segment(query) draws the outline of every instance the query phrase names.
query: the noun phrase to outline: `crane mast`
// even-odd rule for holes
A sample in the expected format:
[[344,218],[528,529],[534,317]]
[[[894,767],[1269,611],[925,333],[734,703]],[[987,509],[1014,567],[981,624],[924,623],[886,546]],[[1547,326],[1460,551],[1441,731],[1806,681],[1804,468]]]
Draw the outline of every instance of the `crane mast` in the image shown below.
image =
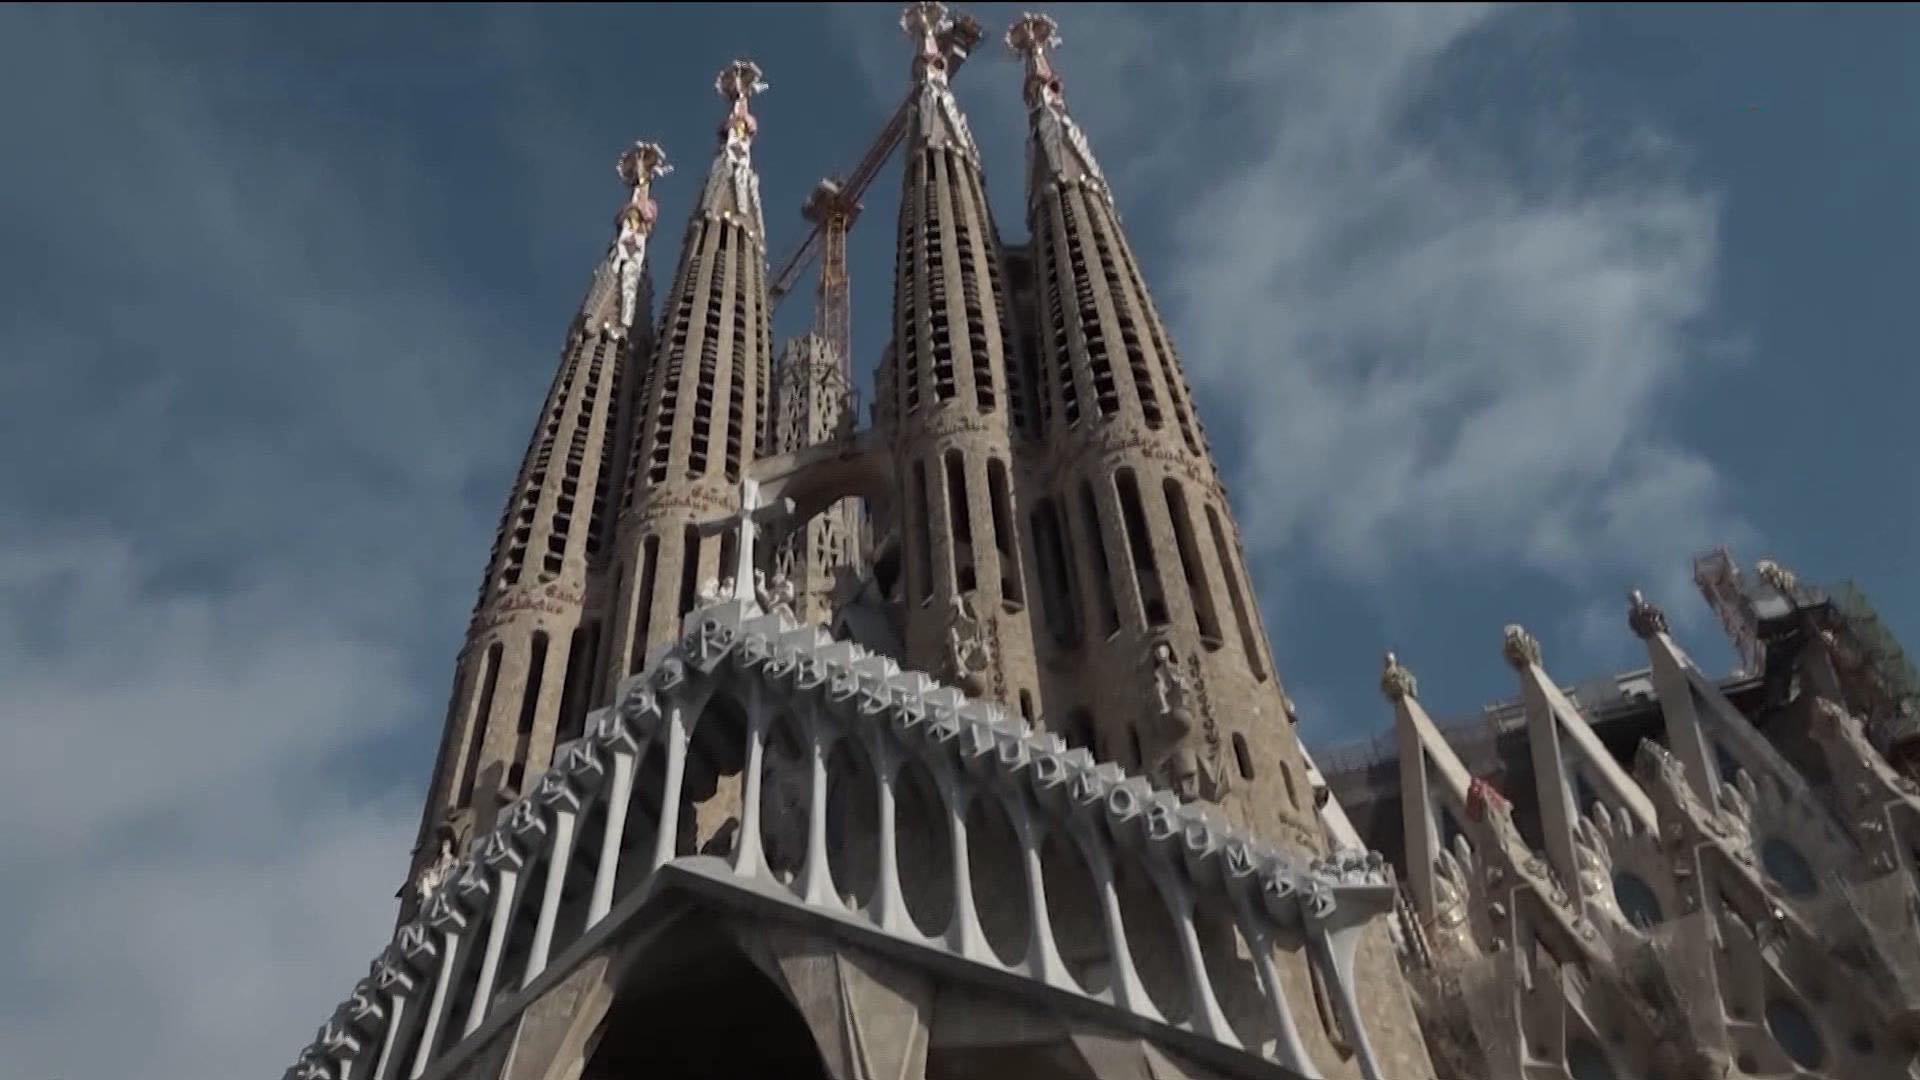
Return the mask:
[[[814,227],[782,264],[768,288],[770,304],[777,308],[817,253],[821,262],[816,301],[815,331],[835,349],[843,376],[852,381],[851,319],[847,248],[848,234],[861,209],[860,199],[904,138],[913,97],[911,90],[846,179],[823,179],[810,194],[801,214]],[[959,12],[939,34],[939,44],[945,56],[949,79],[958,71],[983,36],[980,24],[969,15]]]

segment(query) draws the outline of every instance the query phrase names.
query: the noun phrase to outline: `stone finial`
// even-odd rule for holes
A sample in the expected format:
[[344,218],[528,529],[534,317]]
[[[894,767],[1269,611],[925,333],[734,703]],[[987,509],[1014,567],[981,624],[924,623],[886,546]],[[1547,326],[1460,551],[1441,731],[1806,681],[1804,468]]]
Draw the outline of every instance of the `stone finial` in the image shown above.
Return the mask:
[[1642,639],[1648,639],[1668,631],[1668,621],[1662,609],[1647,600],[1638,589],[1629,592],[1628,624],[1634,634]]
[[1773,560],[1763,559],[1756,562],[1754,567],[1756,575],[1768,585],[1783,596],[1791,600],[1798,586],[1796,575]]
[[1412,673],[1398,662],[1395,654],[1389,650],[1384,656],[1383,669],[1380,679],[1380,687],[1383,693],[1390,702],[1397,704],[1404,700],[1418,697],[1417,680]]
[[1542,665],[1542,655],[1538,640],[1521,625],[1511,624],[1504,628],[1503,653],[1509,663],[1517,669]]
[[1010,51],[1023,60],[1026,71],[1022,94],[1031,106],[1044,101],[1058,105],[1061,97],[1061,84],[1048,59],[1048,52],[1061,43],[1058,25],[1049,15],[1038,13],[1023,13],[1006,31],[1005,40]]
[[621,181],[634,190],[632,201],[637,204],[646,198],[652,179],[670,174],[673,169],[662,146],[658,142],[646,141],[637,141],[619,156],[616,163],[616,169]]
[[918,49],[917,61],[931,61],[936,68],[944,70],[939,54],[938,35],[950,22],[947,5],[936,0],[917,0],[904,6],[900,19],[900,26],[909,38],[913,39]]
[[715,87],[718,94],[732,103],[733,115],[746,115],[751,98],[770,89],[769,85],[764,79],[762,69],[750,59],[736,59],[727,65],[716,77]]

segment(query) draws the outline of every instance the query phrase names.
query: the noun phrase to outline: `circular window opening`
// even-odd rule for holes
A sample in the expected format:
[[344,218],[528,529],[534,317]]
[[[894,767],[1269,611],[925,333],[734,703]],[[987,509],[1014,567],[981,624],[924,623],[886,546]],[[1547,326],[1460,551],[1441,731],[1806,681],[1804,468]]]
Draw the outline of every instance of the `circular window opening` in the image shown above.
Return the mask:
[[1810,863],[1791,843],[1778,837],[1768,837],[1761,845],[1759,855],[1767,873],[1787,894],[1798,897],[1811,897],[1819,891],[1818,881]]
[[1799,1065],[1809,1069],[1817,1068],[1824,1062],[1824,1048],[1818,1030],[1810,1016],[1797,1004],[1786,999],[1776,998],[1767,1003],[1765,1014],[1767,1028],[1778,1045]]
[[1613,877],[1613,888],[1616,901],[1623,915],[1631,926],[1646,927],[1660,923],[1664,917],[1657,894],[1645,880],[1630,871],[1619,871]]
[[1596,1043],[1584,1038],[1575,1038],[1567,1045],[1566,1060],[1568,1072],[1572,1080],[1619,1080],[1604,1052]]

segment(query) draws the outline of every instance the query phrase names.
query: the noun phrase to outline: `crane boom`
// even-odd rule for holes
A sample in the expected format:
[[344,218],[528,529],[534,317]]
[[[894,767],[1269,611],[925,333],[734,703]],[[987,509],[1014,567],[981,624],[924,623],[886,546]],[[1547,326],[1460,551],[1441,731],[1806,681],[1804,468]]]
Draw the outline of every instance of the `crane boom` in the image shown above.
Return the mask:
[[[768,288],[769,303],[774,308],[788,295],[820,248],[823,236],[830,228],[849,228],[860,199],[904,137],[914,94],[910,91],[844,182],[824,181],[834,187],[832,194],[847,210],[842,214],[831,213],[821,194],[822,188],[817,188],[803,211],[814,226],[774,274]],[[960,12],[940,35],[940,44],[946,59],[949,80],[958,71],[983,35],[977,20]],[[839,246],[844,253],[844,235]],[[836,223],[841,216],[847,220]]]

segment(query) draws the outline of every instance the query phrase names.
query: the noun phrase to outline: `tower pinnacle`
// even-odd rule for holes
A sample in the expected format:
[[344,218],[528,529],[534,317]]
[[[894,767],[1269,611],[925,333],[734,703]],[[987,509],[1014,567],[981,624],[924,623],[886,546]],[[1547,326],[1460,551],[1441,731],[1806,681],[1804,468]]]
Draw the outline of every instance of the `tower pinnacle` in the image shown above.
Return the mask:
[[906,6],[899,21],[904,32],[914,41],[916,50],[912,70],[916,91],[914,108],[918,115],[918,124],[911,129],[917,147],[953,148],[962,152],[977,165],[978,153],[967,122],[951,93],[947,79],[948,67],[940,44],[941,38],[953,25],[946,5],[935,0],[919,0]]
[[736,221],[743,226],[757,244],[764,246],[764,226],[757,175],[752,168],[751,147],[758,124],[749,107],[751,99],[769,88],[758,65],[749,59],[737,59],[721,70],[715,81],[716,91],[731,104],[720,128],[721,147],[711,167],[699,210],[702,215]]
[[1011,51],[1024,60],[1027,73],[1022,95],[1032,108],[1044,101],[1063,105],[1062,86],[1047,58],[1047,51],[1060,43],[1058,24],[1052,17],[1042,13],[1024,13],[1012,25],[1006,33],[1006,43]]
[[637,142],[621,154],[616,163],[617,174],[631,189],[628,203],[616,217],[619,232],[610,255],[611,268],[619,290],[618,325],[611,328],[617,336],[625,336],[634,323],[648,239],[657,218],[658,208],[650,193],[652,180],[668,174],[673,170],[658,142]]
[[1022,92],[1028,106],[1032,137],[1029,143],[1030,193],[1049,182],[1084,182],[1110,200],[1102,172],[1085,137],[1067,111],[1062,84],[1047,55],[1062,42],[1057,24],[1049,15],[1026,12],[1008,30],[1005,39],[1010,50],[1023,59],[1026,73]]

